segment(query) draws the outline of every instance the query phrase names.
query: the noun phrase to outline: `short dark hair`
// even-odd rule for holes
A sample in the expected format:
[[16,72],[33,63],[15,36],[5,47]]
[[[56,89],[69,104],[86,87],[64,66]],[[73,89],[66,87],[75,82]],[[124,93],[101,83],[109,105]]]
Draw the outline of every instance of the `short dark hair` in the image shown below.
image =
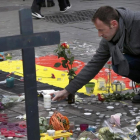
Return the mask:
[[95,13],[92,19],[93,22],[95,22],[97,18],[103,22],[107,25],[110,26],[110,22],[111,20],[115,20],[119,22],[119,15],[117,11],[112,7],[108,6],[103,6],[99,8]]

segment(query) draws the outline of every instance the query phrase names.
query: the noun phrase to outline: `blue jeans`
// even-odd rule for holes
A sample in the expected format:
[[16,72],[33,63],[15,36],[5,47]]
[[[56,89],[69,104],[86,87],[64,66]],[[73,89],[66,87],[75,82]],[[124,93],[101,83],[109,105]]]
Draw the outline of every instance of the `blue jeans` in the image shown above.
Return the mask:
[[[138,83],[140,83],[140,56],[136,56],[132,55],[124,54],[124,56],[127,60],[129,64],[129,75],[126,77]],[[117,66],[112,66],[112,67],[114,71],[114,72],[118,74],[118,70]]]

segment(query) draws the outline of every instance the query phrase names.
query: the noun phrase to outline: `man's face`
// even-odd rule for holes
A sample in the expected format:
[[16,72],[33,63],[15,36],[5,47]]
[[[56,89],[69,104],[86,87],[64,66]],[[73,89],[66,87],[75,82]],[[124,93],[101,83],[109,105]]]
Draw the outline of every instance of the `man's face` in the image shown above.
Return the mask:
[[110,21],[110,25],[111,26],[107,25],[97,18],[95,22],[94,23],[95,26],[98,31],[98,36],[101,37],[105,38],[108,42],[109,41],[113,38],[116,33],[118,29],[118,22],[115,20]]

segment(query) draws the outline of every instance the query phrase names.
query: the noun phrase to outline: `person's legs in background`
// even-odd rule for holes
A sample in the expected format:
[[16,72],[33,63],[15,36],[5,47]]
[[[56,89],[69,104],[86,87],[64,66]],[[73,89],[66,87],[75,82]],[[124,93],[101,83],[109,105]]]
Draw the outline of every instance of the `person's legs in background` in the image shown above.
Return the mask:
[[69,0],[58,0],[60,11],[61,12],[66,12],[69,8],[70,10],[71,6]]
[[41,7],[46,7],[46,3],[45,0],[43,0],[41,4]]
[[53,0],[47,0],[47,7],[51,7],[55,6],[55,4]]
[[[124,54],[124,55],[127,60],[129,64],[129,75],[128,76],[124,76],[130,79],[135,82],[140,83],[140,56],[134,56],[126,54]],[[132,102],[136,103],[140,103],[140,94],[136,95],[133,99]],[[119,73],[118,72],[117,66],[114,66],[112,67],[115,73]]]
[[32,16],[35,18],[41,19],[45,18],[41,13],[41,5],[43,0],[33,0],[32,7],[31,5]]

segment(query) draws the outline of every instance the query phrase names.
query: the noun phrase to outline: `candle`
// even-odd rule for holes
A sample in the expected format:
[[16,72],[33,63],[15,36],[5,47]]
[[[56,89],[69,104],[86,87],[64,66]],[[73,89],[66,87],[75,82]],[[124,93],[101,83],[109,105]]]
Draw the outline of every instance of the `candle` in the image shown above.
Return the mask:
[[51,108],[51,95],[44,95],[44,108]]
[[12,76],[11,78],[7,78],[6,81],[6,86],[10,88],[12,88],[14,85],[14,78]]

